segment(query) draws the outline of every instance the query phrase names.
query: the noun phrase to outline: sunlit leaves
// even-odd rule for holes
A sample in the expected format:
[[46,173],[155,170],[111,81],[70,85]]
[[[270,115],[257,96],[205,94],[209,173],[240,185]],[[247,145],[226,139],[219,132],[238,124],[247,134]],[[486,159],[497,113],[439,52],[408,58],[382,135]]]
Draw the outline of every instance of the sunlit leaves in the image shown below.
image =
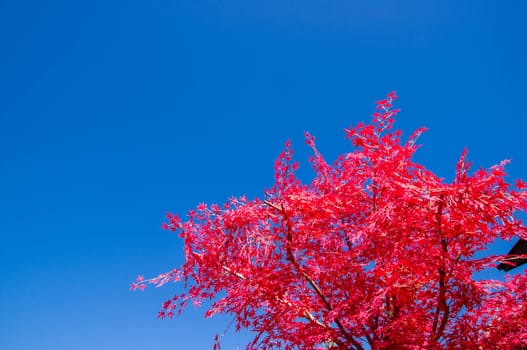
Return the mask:
[[[482,257],[481,252],[497,239],[527,238],[526,229],[516,216],[527,209],[526,184],[518,179],[513,187],[506,180],[505,161],[490,168],[471,171],[466,149],[457,163],[454,182],[448,184],[412,159],[417,147],[417,138],[425,129],[418,129],[404,142],[401,131],[393,130],[395,92],[378,102],[371,124],[359,124],[344,131],[353,148],[339,157],[334,163],[328,163],[317,149],[314,137],[306,132],[306,143],[314,152],[310,159],[315,175],[311,183],[305,185],[294,175],[297,168],[289,140],[274,164],[275,184],[264,192],[263,199],[231,198],[222,205],[200,204],[183,219],[169,213],[163,228],[175,231],[184,242],[185,263],[177,269],[150,279],[139,278],[131,287],[143,289],[146,284],[160,286],[172,281],[182,281],[186,291],[164,302],[158,317],[173,317],[191,303],[198,306],[205,300],[213,300],[207,318],[219,313],[233,314],[237,328],[248,328],[256,333],[249,349],[365,349],[401,348],[423,349],[512,349],[514,345],[527,346],[527,277],[523,274],[503,282],[473,279],[474,272],[493,267],[504,257]],[[214,348],[219,349],[220,338],[216,337]]]

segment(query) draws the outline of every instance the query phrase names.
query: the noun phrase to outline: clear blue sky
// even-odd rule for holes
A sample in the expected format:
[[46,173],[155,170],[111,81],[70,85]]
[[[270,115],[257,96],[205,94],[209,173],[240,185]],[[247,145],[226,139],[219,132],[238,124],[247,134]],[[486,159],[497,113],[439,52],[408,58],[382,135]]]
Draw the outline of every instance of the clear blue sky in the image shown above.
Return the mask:
[[[199,202],[220,202],[232,195],[261,196],[264,188],[272,185],[272,165],[286,138],[291,138],[303,167],[303,176],[310,178],[302,132],[307,130],[316,135],[320,150],[331,160],[350,149],[341,129],[369,117],[376,101],[392,90],[397,90],[402,111],[396,125],[408,134],[419,126],[428,126],[416,159],[449,180],[464,145],[476,166],[489,166],[509,157],[514,161],[508,168],[511,178],[527,177],[527,155],[525,151],[527,72],[525,1],[448,0],[426,1],[294,1],[282,0],[248,1],[157,0],[143,1],[5,1],[0,1],[0,275],[0,348],[4,350],[173,349],[211,349],[214,334],[226,328],[230,319],[203,320],[203,310],[189,309],[182,318],[166,321],[155,319],[161,303],[178,290],[176,284],[139,293],[127,290],[138,273],[148,277],[181,264],[181,244],[176,237],[159,229],[167,211],[183,214]],[[223,349],[235,349],[247,339],[231,330],[224,338]]]

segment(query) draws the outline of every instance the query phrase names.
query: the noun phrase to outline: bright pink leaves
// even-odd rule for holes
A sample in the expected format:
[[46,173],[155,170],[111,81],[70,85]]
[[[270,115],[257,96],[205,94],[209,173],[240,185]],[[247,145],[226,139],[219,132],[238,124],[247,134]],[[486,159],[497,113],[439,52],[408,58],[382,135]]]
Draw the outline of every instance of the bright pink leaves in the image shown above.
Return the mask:
[[[247,349],[360,349],[407,348],[415,343],[416,349],[489,348],[512,349],[512,345],[527,346],[527,298],[525,273],[506,282],[473,280],[473,273],[493,266],[504,257],[481,258],[481,252],[496,239],[527,238],[527,229],[514,215],[527,209],[526,183],[518,179],[514,191],[505,179],[504,163],[471,173],[465,150],[456,167],[456,178],[450,185],[412,160],[418,136],[426,129],[416,130],[405,143],[401,141],[401,131],[392,131],[396,110],[391,109],[397,97],[393,92],[377,103],[372,123],[351,127],[345,132],[355,148],[341,155],[333,164],[327,163],[316,147],[314,137],[306,132],[306,144],[314,150],[311,162],[316,176],[310,184],[302,184],[295,175],[296,166],[289,140],[275,163],[275,184],[265,191],[265,199],[230,198],[222,206],[201,204],[188,213],[186,222],[169,213],[163,228],[177,232],[184,241],[185,263],[179,268],[150,279],[139,278],[131,287],[143,289],[146,284],[162,285],[183,280],[186,291],[166,301],[159,314],[160,318],[176,316],[190,303],[200,305],[202,301],[214,300],[206,316],[222,313],[235,315],[237,327],[253,330],[257,334]],[[214,349],[220,349],[220,336],[214,340]]]

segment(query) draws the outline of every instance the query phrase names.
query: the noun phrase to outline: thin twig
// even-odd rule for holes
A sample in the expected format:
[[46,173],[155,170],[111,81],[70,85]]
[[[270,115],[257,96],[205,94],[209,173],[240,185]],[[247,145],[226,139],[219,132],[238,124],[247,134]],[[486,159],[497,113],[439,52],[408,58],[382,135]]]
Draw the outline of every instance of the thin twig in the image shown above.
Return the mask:
[[267,200],[264,200],[263,203],[279,211],[279,212],[283,212],[283,208],[278,206],[275,204]]

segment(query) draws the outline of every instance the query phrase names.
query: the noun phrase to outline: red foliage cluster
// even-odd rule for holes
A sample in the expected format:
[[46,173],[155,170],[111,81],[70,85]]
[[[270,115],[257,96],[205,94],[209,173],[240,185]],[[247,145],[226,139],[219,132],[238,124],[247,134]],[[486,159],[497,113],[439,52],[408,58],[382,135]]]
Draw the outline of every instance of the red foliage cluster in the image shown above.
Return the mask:
[[275,163],[275,184],[265,192],[264,199],[232,198],[222,206],[201,204],[183,221],[176,215],[169,215],[165,227],[178,233],[184,241],[185,263],[179,268],[151,279],[138,279],[133,288],[142,288],[148,283],[159,285],[183,279],[186,292],[165,302],[159,317],[170,317],[179,312],[190,302],[214,301],[206,316],[222,313],[235,315],[237,327],[252,330],[257,335],[247,349],[513,349],[527,345],[527,274],[520,274],[503,281],[473,279],[474,272],[493,267],[505,257],[493,256],[481,258],[481,252],[497,239],[527,238],[526,228],[514,214],[527,210],[527,194],[521,181],[515,189],[505,181],[505,163],[470,173],[465,151],[459,160],[453,182],[447,183],[422,166],[413,162],[412,157],[417,148],[416,139],[425,129],[418,129],[405,143],[401,139],[401,132],[391,130],[397,110],[391,110],[396,94],[392,93],[379,103],[371,124],[360,124],[345,131],[354,146],[353,152],[341,155],[334,164],[328,164],[316,149],[314,137],[306,133],[307,144],[315,151],[311,162],[316,175],[310,184],[302,184],[296,176],[289,142]]

